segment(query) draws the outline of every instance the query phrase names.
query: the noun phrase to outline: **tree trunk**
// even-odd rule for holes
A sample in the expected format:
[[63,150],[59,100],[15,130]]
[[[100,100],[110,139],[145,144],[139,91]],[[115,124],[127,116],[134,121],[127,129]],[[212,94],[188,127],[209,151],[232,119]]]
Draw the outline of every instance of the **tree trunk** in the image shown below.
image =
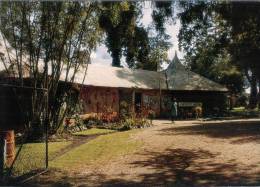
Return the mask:
[[112,51],[112,58],[113,56],[112,61],[112,66],[116,67],[120,67],[120,50],[118,49],[116,49]]
[[249,106],[250,109],[253,109],[257,107],[257,99],[258,101],[257,96],[258,96],[257,83],[257,78],[254,72],[253,71],[252,76],[250,83],[250,87],[251,87],[250,91]]
[[257,97],[258,103],[257,101],[258,105],[258,109],[260,109],[260,78],[258,78],[258,92]]

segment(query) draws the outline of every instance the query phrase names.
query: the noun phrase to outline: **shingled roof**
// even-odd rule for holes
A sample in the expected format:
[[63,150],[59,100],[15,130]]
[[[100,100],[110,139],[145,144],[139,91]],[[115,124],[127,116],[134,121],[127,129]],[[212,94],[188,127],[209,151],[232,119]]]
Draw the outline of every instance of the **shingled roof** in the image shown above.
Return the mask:
[[[159,72],[143,70],[132,70],[127,68],[113,67],[101,65],[91,64],[88,65],[87,74],[84,83],[84,85],[94,86],[111,87],[131,88],[150,89],[159,89],[160,87],[160,83],[162,88],[166,88],[165,75],[163,72]],[[76,76],[76,82],[81,83],[79,82],[83,80],[83,70],[84,72],[83,68]]]
[[[176,53],[175,56],[170,64],[166,70],[159,72],[144,70],[131,70],[133,69],[115,67],[93,64],[89,64],[87,68],[87,73],[83,84],[89,86],[111,87],[126,88],[154,89],[171,90],[178,90],[182,91],[186,90],[209,91],[219,91],[224,92],[228,91],[227,88],[200,75],[186,69],[180,62]],[[3,38],[0,32],[0,53],[7,61],[15,58],[13,50],[7,41],[3,44]],[[75,79],[75,83],[81,84],[84,78],[86,67],[81,67],[76,74]],[[64,81],[66,76],[66,67],[65,65],[60,78],[61,81]],[[3,74],[6,70],[2,63],[0,61],[0,74],[4,75]],[[8,58],[5,44],[8,45],[8,50],[11,50]],[[16,68],[11,68],[11,64],[9,61],[9,65],[8,69],[15,71]],[[23,72],[24,77],[30,77],[28,73]],[[42,69],[43,65],[40,61],[39,68]],[[69,73],[69,78],[72,74]]]
[[169,91],[170,90],[194,90],[213,91],[227,91],[229,90],[225,87],[200,75],[189,70],[183,65],[181,63],[177,56],[176,52],[175,55],[172,61],[169,65],[168,67],[165,71],[166,75],[166,79]]
[[[186,69],[184,65],[182,65],[176,54],[172,61],[169,65],[167,69],[161,72],[150,71],[146,70],[133,70],[126,68],[113,67],[109,67],[101,65],[92,64],[88,65],[87,74],[84,83],[84,85],[92,86],[111,87],[131,88],[150,89],[156,89],[182,91],[188,90],[205,91],[217,91],[224,92],[228,91],[227,88],[198,74]],[[76,75],[76,82],[82,83],[83,77],[83,70],[79,70],[81,71]]]

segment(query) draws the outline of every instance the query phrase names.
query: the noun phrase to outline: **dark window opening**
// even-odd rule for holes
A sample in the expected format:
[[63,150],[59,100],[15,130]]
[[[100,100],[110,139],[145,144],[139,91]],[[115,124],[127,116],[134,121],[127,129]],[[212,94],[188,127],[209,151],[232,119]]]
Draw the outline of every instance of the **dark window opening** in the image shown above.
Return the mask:
[[135,111],[136,113],[140,113],[141,112],[141,108],[142,94],[140,93],[135,93]]

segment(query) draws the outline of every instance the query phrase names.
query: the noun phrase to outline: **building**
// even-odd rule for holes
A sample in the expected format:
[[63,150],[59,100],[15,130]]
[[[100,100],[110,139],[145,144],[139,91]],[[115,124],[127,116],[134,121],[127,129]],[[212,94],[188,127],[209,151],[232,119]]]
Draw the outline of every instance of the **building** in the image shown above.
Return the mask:
[[[84,109],[84,113],[103,113],[109,110],[119,115],[120,109],[120,103],[123,101],[127,102],[134,112],[138,114],[142,108],[147,108],[154,111],[157,117],[168,117],[170,109],[169,106],[169,101],[174,97],[177,99],[182,117],[187,117],[187,113],[191,113],[192,108],[198,105],[202,106],[205,115],[209,115],[222,109],[225,101],[225,96],[228,91],[225,87],[193,72],[185,68],[178,59],[177,53],[166,70],[159,72],[143,70],[133,70],[126,68],[110,67],[91,64],[88,67],[86,78],[84,82],[84,86],[80,94],[81,101]],[[81,74],[79,72],[78,76],[78,80],[82,80],[80,78]]]
[[[143,70],[134,70],[126,68],[112,67],[92,64],[88,64],[86,78],[85,74],[86,67],[81,67],[75,77],[74,84],[83,85],[80,94],[80,100],[83,107],[82,115],[91,113],[100,114],[107,112],[113,113],[115,117],[119,115],[121,108],[120,103],[124,102],[128,104],[129,110],[137,114],[141,113],[142,110],[145,109],[154,111],[157,117],[169,117],[169,101],[174,97],[177,99],[180,110],[180,117],[192,117],[191,111],[194,106],[202,106],[205,115],[213,114],[222,110],[225,102],[225,96],[228,91],[225,87],[208,79],[188,70],[181,63],[176,54],[166,70],[159,72]],[[1,116],[11,115],[9,111],[13,111],[15,103],[13,99],[11,88],[0,87],[2,91],[0,95],[0,104],[4,106],[0,112]],[[5,69],[0,62],[0,78],[6,79],[6,74]],[[25,61],[23,77],[29,81],[30,78]],[[4,43],[1,43],[0,50],[2,56],[6,54]],[[63,72],[60,78],[61,83],[65,83],[66,71]],[[12,106],[7,100],[12,100]],[[42,61],[38,63],[43,67]],[[15,59],[15,54],[13,58],[11,53],[11,58]],[[11,68],[14,72],[16,68]]]

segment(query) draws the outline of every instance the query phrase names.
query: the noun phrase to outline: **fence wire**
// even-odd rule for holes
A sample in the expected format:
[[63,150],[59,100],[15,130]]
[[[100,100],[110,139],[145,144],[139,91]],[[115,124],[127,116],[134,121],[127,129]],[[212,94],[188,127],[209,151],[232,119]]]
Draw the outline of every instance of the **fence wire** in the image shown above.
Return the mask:
[[[36,88],[26,87],[21,87],[13,85],[0,85],[0,131],[2,132],[10,130],[14,130],[15,138],[15,158],[11,164],[4,164],[4,170],[2,174],[2,180],[6,181],[11,178],[22,178],[33,175],[47,168],[48,166],[48,142],[46,137],[48,137],[46,125],[47,120],[43,119],[39,124],[35,124],[38,128],[35,135],[39,137],[33,140],[29,135],[31,129],[27,127],[27,129],[23,123],[28,120],[20,120],[23,118],[26,111],[31,105],[29,97],[30,97],[31,90]],[[37,88],[37,92],[43,93],[47,90],[43,89]],[[6,147],[5,152],[7,153],[8,144]],[[9,157],[6,153],[5,158]]]

